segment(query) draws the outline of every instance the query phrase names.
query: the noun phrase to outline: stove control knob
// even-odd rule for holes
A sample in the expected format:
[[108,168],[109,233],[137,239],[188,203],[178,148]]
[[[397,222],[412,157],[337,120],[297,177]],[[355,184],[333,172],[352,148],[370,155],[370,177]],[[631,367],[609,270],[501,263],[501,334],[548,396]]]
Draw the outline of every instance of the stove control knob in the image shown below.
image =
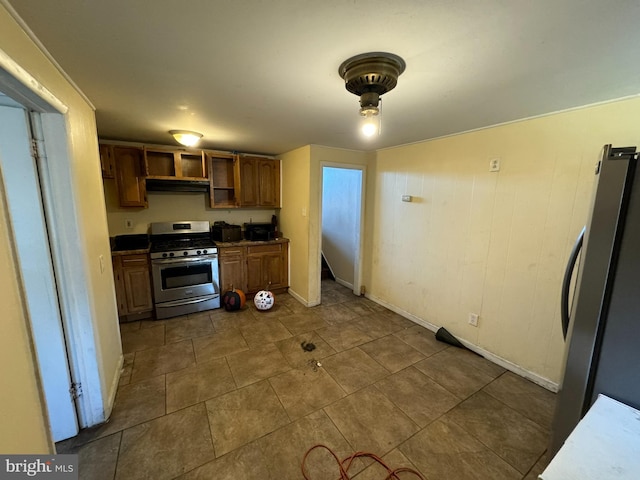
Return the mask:
[[188,256],[188,252],[186,251],[184,251],[183,254],[183,256]]
[[201,255],[199,254],[203,253],[199,250],[197,250],[196,254],[197,252],[197,255]]
[[164,258],[168,257],[167,256],[167,253],[163,253],[162,256]]
[[202,252],[205,256],[208,252],[206,249],[202,251]]
[[172,252],[168,255],[171,257],[175,256],[174,255],[174,253]]

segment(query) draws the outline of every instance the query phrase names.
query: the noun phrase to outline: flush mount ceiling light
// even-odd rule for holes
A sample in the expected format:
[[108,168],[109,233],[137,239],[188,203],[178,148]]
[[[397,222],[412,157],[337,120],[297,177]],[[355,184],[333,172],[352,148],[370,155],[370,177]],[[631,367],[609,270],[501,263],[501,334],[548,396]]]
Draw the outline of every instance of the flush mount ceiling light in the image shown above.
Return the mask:
[[404,72],[406,65],[402,58],[394,54],[383,52],[371,52],[354,56],[344,61],[339,68],[339,74],[345,81],[345,88],[350,92],[360,97],[360,114],[363,120],[362,131],[367,136],[372,136],[380,132],[380,97],[396,87],[399,75]]
[[203,136],[202,134],[196,132],[184,130],[172,130],[168,132],[175,138],[175,140],[179,143],[185,146],[190,147],[195,146]]

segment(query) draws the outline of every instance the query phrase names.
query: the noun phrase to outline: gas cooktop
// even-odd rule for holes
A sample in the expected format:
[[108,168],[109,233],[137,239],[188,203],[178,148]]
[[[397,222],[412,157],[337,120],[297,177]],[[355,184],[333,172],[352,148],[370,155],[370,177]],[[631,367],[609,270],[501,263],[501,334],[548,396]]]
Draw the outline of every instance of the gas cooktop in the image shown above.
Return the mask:
[[211,237],[209,229],[209,223],[205,221],[179,221],[177,222],[164,222],[151,224],[151,237],[150,235],[151,246],[150,250],[152,259],[172,257],[180,257],[209,255],[217,253],[217,249]]

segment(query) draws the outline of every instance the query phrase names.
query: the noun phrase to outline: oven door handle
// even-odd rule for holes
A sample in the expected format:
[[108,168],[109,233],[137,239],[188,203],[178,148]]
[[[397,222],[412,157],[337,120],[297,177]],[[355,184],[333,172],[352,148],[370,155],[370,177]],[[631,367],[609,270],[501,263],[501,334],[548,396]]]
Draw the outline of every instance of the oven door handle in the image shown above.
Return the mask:
[[189,300],[178,300],[166,302],[161,302],[163,303],[156,304],[156,308],[166,308],[170,307],[188,305],[200,303],[208,301],[220,296],[218,293],[213,295],[208,295],[205,297],[200,297],[195,299]]
[[203,261],[216,259],[218,255],[209,255],[205,257],[191,258],[183,258],[161,259],[151,259],[152,264],[167,264],[188,263],[203,262]]

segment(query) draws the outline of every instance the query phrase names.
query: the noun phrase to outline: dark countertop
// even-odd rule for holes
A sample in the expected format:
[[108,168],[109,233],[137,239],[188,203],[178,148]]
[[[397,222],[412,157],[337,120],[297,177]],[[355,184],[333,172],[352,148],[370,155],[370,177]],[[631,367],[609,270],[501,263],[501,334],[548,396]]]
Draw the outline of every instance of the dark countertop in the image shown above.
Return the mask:
[[114,256],[130,255],[137,254],[148,254],[149,252],[149,248],[144,248],[142,249],[134,249],[126,250],[122,249],[114,250],[112,248],[111,255]]
[[[150,243],[147,235],[122,235],[110,238],[112,256],[122,255],[143,254],[148,254],[150,250]],[[258,241],[242,240],[230,242],[215,241],[216,246],[221,248],[230,247],[240,247],[264,245],[275,244],[288,243],[290,239],[284,238],[279,238],[267,241]]]
[[112,256],[117,255],[145,254],[149,253],[150,245],[148,234],[134,234],[132,235],[121,235],[114,237],[110,237],[111,251]]
[[215,241],[216,246],[221,248],[228,247],[240,247],[262,245],[277,244],[284,243],[288,243],[289,239],[281,237],[279,238],[267,241],[258,241],[242,240],[230,242]]

